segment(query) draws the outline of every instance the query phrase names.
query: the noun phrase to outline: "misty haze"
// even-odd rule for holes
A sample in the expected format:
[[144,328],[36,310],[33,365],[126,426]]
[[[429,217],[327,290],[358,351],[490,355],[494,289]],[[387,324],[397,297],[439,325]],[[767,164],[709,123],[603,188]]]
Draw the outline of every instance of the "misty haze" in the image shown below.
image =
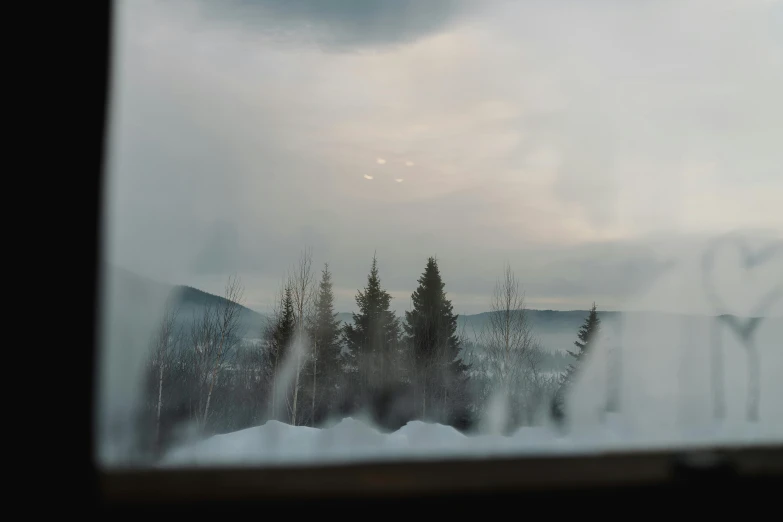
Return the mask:
[[129,1],[116,5],[106,179],[101,350],[96,428],[102,465],[272,464],[280,462],[604,451],[610,449],[783,442],[783,316],[783,59],[782,2],[770,0],[479,2],[463,0]]

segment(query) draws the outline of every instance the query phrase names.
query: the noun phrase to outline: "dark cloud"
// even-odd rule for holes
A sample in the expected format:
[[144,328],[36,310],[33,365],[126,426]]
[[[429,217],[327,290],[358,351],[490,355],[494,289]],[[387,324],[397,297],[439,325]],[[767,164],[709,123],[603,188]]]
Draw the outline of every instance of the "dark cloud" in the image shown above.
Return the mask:
[[464,0],[303,0],[228,0],[220,2],[205,2],[207,12],[228,21],[237,22],[248,28],[264,33],[278,40],[314,43],[330,50],[351,50],[356,48],[385,46],[409,43],[444,30],[466,10],[467,4]]

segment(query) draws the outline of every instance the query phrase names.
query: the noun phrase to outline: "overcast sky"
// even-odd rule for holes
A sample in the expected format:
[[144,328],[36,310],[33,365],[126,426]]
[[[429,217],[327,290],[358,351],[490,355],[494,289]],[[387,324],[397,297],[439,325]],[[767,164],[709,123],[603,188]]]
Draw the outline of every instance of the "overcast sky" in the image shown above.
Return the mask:
[[[779,240],[783,227],[783,3],[769,0],[635,1],[262,0],[258,1],[134,0],[119,3],[115,23],[115,63],[108,173],[107,260],[149,277],[219,293],[228,273],[237,272],[246,284],[246,305],[263,312],[269,309],[282,276],[304,247],[312,246],[315,263],[332,265],[338,311],[353,311],[355,291],[364,285],[373,253],[377,251],[382,282],[394,297],[395,310],[404,310],[429,255],[436,255],[457,313],[485,311],[495,278],[508,261],[525,287],[530,308],[583,309],[596,300],[603,310],[648,306],[633,300],[679,257],[695,256],[702,239],[739,229]],[[768,289],[783,273],[780,255],[757,285]],[[698,309],[695,286],[671,308]]]

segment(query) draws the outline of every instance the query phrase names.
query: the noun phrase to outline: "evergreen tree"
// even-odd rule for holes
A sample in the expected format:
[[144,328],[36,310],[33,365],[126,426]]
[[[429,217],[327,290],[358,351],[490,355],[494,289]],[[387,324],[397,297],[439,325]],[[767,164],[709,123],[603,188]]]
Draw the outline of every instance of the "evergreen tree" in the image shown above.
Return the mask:
[[308,373],[310,378],[309,389],[312,422],[313,426],[326,414],[333,404],[336,397],[335,391],[341,380],[340,347],[340,322],[334,309],[334,296],[332,288],[332,282],[328,264],[325,263],[315,303],[315,311],[310,333],[313,344],[313,355]]
[[296,322],[292,294],[291,288],[288,286],[285,288],[283,300],[281,306],[281,311],[274,334],[274,339],[278,352],[278,358],[281,363],[285,356],[295,333]]
[[281,391],[277,389],[277,379],[295,333],[295,316],[292,289],[287,285],[282,293],[279,307],[276,311],[272,322],[267,329],[266,336],[271,369],[271,392],[270,416],[274,419],[280,419],[284,413],[278,409],[280,405],[286,403],[277,396]]
[[568,351],[568,353],[574,360],[568,367],[561,377],[559,386],[551,404],[551,415],[556,422],[562,423],[565,414],[564,409],[564,398],[568,388],[572,383],[575,375],[578,370],[585,355],[590,352],[600,330],[600,319],[598,316],[595,303],[594,302],[588,316],[580,328],[578,334],[578,340],[573,343],[577,347],[576,351]]
[[357,368],[355,384],[359,407],[369,407],[380,391],[396,381],[398,376],[398,362],[397,357],[400,333],[399,323],[393,311],[389,310],[391,299],[390,294],[382,288],[377,265],[377,259],[374,254],[366,288],[357,292],[356,301],[359,312],[353,314],[353,324],[345,324],[344,335],[346,345]]
[[416,406],[419,416],[449,422],[461,405],[465,406],[465,392],[468,368],[459,358],[460,342],[456,334],[457,324],[457,316],[453,312],[453,308],[444,291],[445,284],[440,275],[436,259],[430,256],[423,273],[418,280],[419,285],[412,295],[413,310],[407,312],[404,327],[409,347],[412,352],[413,372]]

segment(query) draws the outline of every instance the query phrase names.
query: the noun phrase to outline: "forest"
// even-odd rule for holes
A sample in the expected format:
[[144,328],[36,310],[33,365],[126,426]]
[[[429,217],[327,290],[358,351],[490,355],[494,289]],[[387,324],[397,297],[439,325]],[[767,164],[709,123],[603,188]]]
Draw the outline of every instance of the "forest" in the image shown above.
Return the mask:
[[228,277],[221,299],[209,302],[190,317],[183,318],[174,300],[170,299],[149,346],[137,428],[138,453],[155,458],[177,443],[187,430],[201,437],[239,430],[275,420],[298,426],[326,427],[348,416],[362,419],[384,431],[394,431],[413,420],[445,424],[467,433],[480,431],[497,408],[504,410],[502,425],[492,428],[505,434],[540,421],[543,415],[556,422],[562,422],[564,392],[601,323],[594,304],[576,338],[575,349],[567,353],[571,363],[563,372],[551,371],[553,355],[542,349],[529,320],[522,285],[508,265],[497,279],[492,293],[488,317],[478,331],[461,331],[435,257],[429,257],[411,297],[412,308],[399,317],[390,308],[392,296],[383,287],[378,259],[373,255],[365,287],[356,292],[353,319],[343,324],[335,311],[332,276],[327,263],[318,273],[313,266],[311,251],[305,250],[282,280],[274,309],[260,332],[245,332],[240,318],[245,287],[237,276]]

